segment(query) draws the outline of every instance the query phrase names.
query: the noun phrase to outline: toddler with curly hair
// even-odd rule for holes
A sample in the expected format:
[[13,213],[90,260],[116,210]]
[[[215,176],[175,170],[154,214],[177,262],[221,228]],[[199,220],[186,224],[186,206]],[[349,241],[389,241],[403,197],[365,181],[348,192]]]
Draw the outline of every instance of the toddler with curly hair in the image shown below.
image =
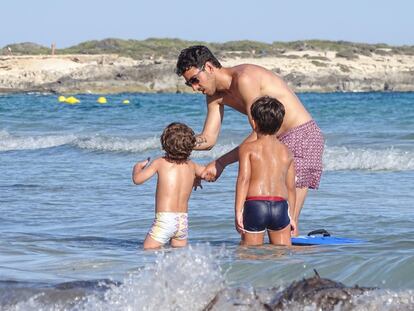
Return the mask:
[[138,185],[143,183],[157,173],[158,177],[156,193],[155,219],[151,228],[147,235],[143,245],[145,249],[151,249],[158,248],[169,242],[172,247],[181,247],[186,246],[188,237],[188,202],[194,185],[195,190],[199,183],[201,174],[205,167],[190,160],[189,157],[196,143],[195,135],[192,129],[183,123],[174,122],[167,126],[164,130],[161,136],[161,145],[166,154],[150,163],[149,159],[135,164],[132,174],[132,179],[134,183]]

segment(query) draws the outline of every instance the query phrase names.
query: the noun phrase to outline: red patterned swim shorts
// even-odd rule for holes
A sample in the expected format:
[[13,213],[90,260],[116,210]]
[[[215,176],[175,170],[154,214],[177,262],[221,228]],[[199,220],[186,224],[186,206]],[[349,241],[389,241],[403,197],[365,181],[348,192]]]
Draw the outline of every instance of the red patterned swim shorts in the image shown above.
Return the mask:
[[314,120],[311,120],[297,127],[293,128],[282,134],[278,139],[287,146],[293,154],[296,173],[296,188],[303,188],[318,189],[323,169],[322,162],[322,158],[324,147],[324,138],[320,129]]

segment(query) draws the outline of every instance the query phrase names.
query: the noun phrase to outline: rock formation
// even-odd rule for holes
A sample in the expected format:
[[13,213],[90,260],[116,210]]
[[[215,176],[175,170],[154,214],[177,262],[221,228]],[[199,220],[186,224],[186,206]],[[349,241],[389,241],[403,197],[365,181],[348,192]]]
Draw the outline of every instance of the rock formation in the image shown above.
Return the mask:
[[[131,92],[192,92],[175,73],[175,59],[144,59],[138,60],[113,54],[106,55],[66,55],[0,56],[0,92],[49,92],[62,94],[73,93],[108,93]],[[222,54],[220,60],[224,66],[232,66],[237,64],[248,63],[260,65],[273,71],[283,77],[294,90],[298,92],[372,91],[414,91],[414,55],[394,54],[384,54],[358,55],[351,57],[331,51],[302,50],[285,52],[277,56],[261,57],[242,57],[232,54]]]

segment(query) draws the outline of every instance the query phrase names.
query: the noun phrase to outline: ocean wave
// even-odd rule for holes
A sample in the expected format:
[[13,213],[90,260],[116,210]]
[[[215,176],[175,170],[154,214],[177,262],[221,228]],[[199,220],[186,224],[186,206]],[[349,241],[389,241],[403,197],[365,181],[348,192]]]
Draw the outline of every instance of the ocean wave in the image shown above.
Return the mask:
[[[98,135],[77,135],[73,134],[63,135],[23,136],[11,135],[5,131],[0,131],[0,151],[21,150],[31,150],[58,147],[64,145],[70,145],[76,148],[94,151],[109,152],[125,152],[129,153],[144,152],[157,152],[162,153],[159,138],[157,136],[141,138]],[[329,147],[325,146],[323,161],[325,171],[352,170],[387,171],[399,171],[414,170],[414,151],[409,151],[391,147],[383,149],[379,149],[355,147]],[[212,159],[217,158],[236,147],[238,145],[232,141],[225,143],[218,143],[213,149],[206,151],[194,151],[191,156],[194,159]]]
[[4,282],[4,293],[0,297],[0,308],[7,310],[86,310],[227,310],[392,310],[411,310],[414,303],[412,290],[395,291],[356,286],[350,287],[332,280],[321,278],[317,275],[277,287],[257,288],[251,286],[237,287],[230,286],[225,278],[225,273],[218,263],[229,255],[223,247],[217,253],[207,243],[176,250],[167,249],[158,253],[155,261],[136,271],[129,274],[121,283],[108,280],[74,281],[51,286],[44,285],[40,287],[35,284]]
[[209,245],[201,245],[172,251],[168,250],[159,252],[154,263],[129,274],[121,283],[104,281],[88,281],[64,283],[52,288],[35,288],[31,285],[23,291],[12,287],[7,293],[14,297],[10,298],[0,295],[0,309],[27,311],[25,310],[115,310],[203,310],[225,286],[223,272],[219,265],[217,260],[221,253],[213,252]]
[[82,149],[87,149],[95,151],[120,152],[144,152],[142,151],[161,149],[159,138],[156,137],[140,139],[132,138],[115,137],[97,136],[87,137],[78,139],[72,143]]
[[69,135],[57,135],[35,136],[21,136],[11,135],[5,131],[0,131],[0,151],[25,150],[32,150],[50,148],[59,146],[71,143],[76,139],[76,136],[71,134]]
[[14,135],[9,134],[7,131],[0,131],[0,151],[29,150],[33,150],[58,147],[65,145],[70,145],[76,148],[92,150],[92,151],[123,152],[140,152],[148,150],[155,150],[161,148],[159,138],[155,137],[139,139],[137,138],[129,138],[112,136],[92,135],[77,135],[73,134],[63,135],[22,136]]
[[[352,170],[386,171],[399,171],[414,170],[414,151],[407,151],[396,148],[379,149],[359,148],[337,147],[329,147],[325,146],[323,161],[324,171]],[[192,152],[192,158],[216,158],[235,148],[238,144],[232,143],[228,144],[222,145],[219,144],[210,151]]]
[[337,147],[331,147],[325,149],[323,161],[324,165],[324,170],[328,171],[347,170],[359,170],[382,171],[399,171],[414,170],[414,151],[406,151],[395,148],[379,149],[359,148]]
[[[113,152],[124,152],[131,153],[149,151],[159,151],[161,155],[161,146],[159,138],[156,136],[144,138],[138,138],[100,135],[74,135],[76,134],[60,135],[26,136],[12,135],[4,130],[0,132],[0,151],[27,150],[32,150],[50,148],[66,145],[70,145],[76,148],[94,151]],[[229,151],[237,146],[237,144],[232,143],[221,145],[219,144],[209,151],[196,151],[192,153],[192,158],[215,158]]]
[[195,247],[189,246],[188,248],[166,253],[159,253],[155,263],[135,273],[130,274],[123,282],[121,286],[112,286],[103,299],[94,295],[88,297],[82,309],[87,310],[131,310],[135,309],[148,310],[203,310],[219,291],[223,289],[225,283],[222,271],[217,260],[221,253],[214,253],[209,245],[200,245]]

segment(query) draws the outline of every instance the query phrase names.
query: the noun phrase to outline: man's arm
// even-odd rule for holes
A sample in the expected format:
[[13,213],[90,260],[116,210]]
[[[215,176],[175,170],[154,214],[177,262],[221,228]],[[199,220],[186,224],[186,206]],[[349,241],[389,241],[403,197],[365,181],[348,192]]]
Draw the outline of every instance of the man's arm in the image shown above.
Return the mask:
[[[243,104],[246,108],[246,112],[250,124],[253,128],[252,116],[251,118],[250,108],[252,104],[260,95],[260,83],[253,78],[249,74],[244,74],[244,75],[237,77],[238,89],[243,102]],[[202,177],[208,181],[214,181],[219,177],[226,166],[233,163],[238,161],[238,147],[234,148],[234,149],[220,157],[216,160],[208,164],[202,176]],[[249,142],[257,139],[257,134],[253,131],[242,143]]]
[[154,161],[147,167],[146,166],[149,162],[149,160],[147,160],[136,163],[133,169],[132,175],[132,179],[134,183],[134,184],[138,185],[143,183],[147,180],[151,178],[158,170],[158,159]]
[[202,133],[197,135],[196,136],[196,144],[193,150],[210,150],[215,144],[219,135],[220,129],[224,114],[224,108],[221,104],[221,99],[214,99],[207,96],[207,114]]
[[239,233],[243,233],[244,226],[243,225],[243,211],[244,203],[246,199],[248,191],[250,180],[251,174],[250,153],[246,150],[246,146],[241,146],[239,149],[239,167],[237,181],[236,186],[235,209],[235,221],[236,229]]
[[197,163],[193,162],[194,163],[195,171],[195,177],[193,185],[193,190],[196,191],[199,186],[202,190],[203,187],[201,183],[202,176],[201,178],[202,173],[205,169],[205,166]]
[[[225,167],[235,162],[239,161],[239,146],[235,148],[208,164],[205,169],[201,176],[204,179],[208,181],[214,181],[219,178]],[[242,144],[256,140],[257,136],[254,131],[248,135],[244,140]]]

